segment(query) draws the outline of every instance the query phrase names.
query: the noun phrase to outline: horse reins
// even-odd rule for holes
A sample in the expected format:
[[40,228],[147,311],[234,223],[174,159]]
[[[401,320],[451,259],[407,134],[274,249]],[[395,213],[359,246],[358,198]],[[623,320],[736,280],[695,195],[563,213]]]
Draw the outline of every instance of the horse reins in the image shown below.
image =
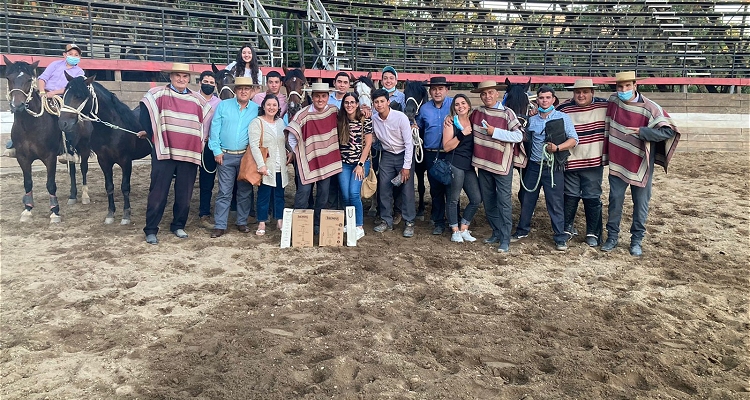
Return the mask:
[[[413,142],[415,148],[414,153],[414,159],[417,163],[421,163],[424,158],[424,152],[423,141],[419,134],[419,128],[416,126],[411,126]],[[420,107],[421,109],[422,102],[417,102],[414,97],[410,97],[406,99],[405,103],[408,103],[410,100],[415,103],[417,109],[416,111],[418,115]]]
[[236,97],[236,94],[233,89],[228,86],[229,85],[224,85],[219,92],[219,97],[221,97],[221,95],[225,90],[229,91],[232,95],[232,97]]
[[7,99],[10,104],[11,102],[12,93],[16,91],[20,92],[25,98],[26,112],[30,115],[35,118],[39,118],[44,114],[45,110],[45,101],[40,94],[41,103],[40,112],[38,113],[33,112],[29,107],[29,103],[31,100],[34,92],[37,88],[37,78],[33,77],[31,87],[28,93],[21,89],[15,88],[9,90],[6,94]]

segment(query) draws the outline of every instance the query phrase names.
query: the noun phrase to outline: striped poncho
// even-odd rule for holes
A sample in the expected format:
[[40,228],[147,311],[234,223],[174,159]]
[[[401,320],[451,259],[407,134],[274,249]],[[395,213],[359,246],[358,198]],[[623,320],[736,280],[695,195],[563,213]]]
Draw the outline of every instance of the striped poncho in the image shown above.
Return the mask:
[[342,165],[337,128],[337,108],[333,106],[327,106],[323,112],[311,112],[308,107],[297,113],[285,130],[296,137],[296,160],[302,184],[308,184],[331,177],[342,171]]
[[[610,174],[618,177],[632,185],[645,188],[650,175],[654,172],[649,170],[651,153],[653,148],[655,165],[661,165],[666,173],[669,160],[673,155],[680,138],[680,134],[668,114],[656,103],[642,96],[643,102],[623,102],[615,94],[609,97],[605,123],[605,130],[608,137],[608,152]],[[626,133],[628,128],[645,127],[657,129],[669,125],[675,132],[675,136],[660,142],[650,142],[642,140],[638,136]]]
[[500,109],[481,106],[474,110],[470,117],[472,125],[474,144],[473,149],[472,166],[495,174],[506,175],[510,172],[513,166],[521,168],[526,167],[527,157],[522,143],[509,143],[494,139],[491,135],[483,134],[487,131],[482,125],[482,120],[486,120],[489,125],[505,130],[514,131],[520,129],[521,125],[513,111],[508,108]]
[[573,148],[569,150],[570,154],[567,160],[566,170],[576,170],[602,166],[606,164],[607,159],[607,155],[605,151],[605,121],[608,103],[606,99],[595,97],[590,105],[584,106],[578,106],[572,99],[563,103],[556,109],[567,114],[571,119],[575,127],[579,140],[578,144]]
[[191,91],[185,94],[178,93],[166,86],[151,88],[144,96],[142,100],[150,113],[153,135],[153,143],[158,160],[173,160],[191,162],[200,166],[205,137],[204,122],[211,116],[213,111],[210,105],[199,95]]

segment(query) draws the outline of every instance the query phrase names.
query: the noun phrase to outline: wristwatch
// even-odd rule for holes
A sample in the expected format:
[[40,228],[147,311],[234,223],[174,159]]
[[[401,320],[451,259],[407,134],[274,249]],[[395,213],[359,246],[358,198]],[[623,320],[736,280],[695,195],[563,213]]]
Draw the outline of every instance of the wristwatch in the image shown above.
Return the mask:
[[357,166],[363,167],[364,165],[364,163],[360,161],[361,162],[357,162]]

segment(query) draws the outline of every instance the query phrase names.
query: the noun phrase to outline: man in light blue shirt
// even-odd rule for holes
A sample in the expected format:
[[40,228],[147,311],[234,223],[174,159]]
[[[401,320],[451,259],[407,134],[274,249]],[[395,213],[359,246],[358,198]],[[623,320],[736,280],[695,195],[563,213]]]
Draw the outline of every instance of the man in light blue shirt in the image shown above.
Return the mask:
[[[445,77],[432,77],[428,83],[431,100],[421,106],[416,117],[416,122],[424,138],[424,154],[425,168],[428,172],[436,160],[441,157],[442,149],[443,125],[445,119],[450,113],[453,98],[447,96],[448,90],[452,84],[447,82]],[[431,220],[434,224],[433,235],[440,235],[445,231],[446,223],[445,217],[448,192],[448,186],[442,184],[428,173],[427,177],[430,184],[430,193],[432,200]]]
[[228,99],[220,102],[213,117],[209,139],[209,148],[213,152],[216,163],[219,189],[215,205],[215,226],[210,237],[215,238],[222,236],[226,232],[228,215],[235,182],[238,186],[237,195],[237,217],[236,224],[239,231],[245,233],[251,231],[247,226],[247,220],[253,207],[253,187],[250,183],[236,180],[241,160],[249,145],[248,128],[250,123],[258,114],[258,105],[250,101],[253,94],[252,79],[248,77],[237,77],[234,86],[236,98]]
[[[544,189],[546,205],[550,218],[554,234],[555,248],[560,251],[567,251],[567,245],[570,235],[564,232],[564,165],[566,157],[561,158],[560,154],[576,146],[578,142],[578,137],[571,119],[564,113],[554,110],[554,103],[556,98],[554,89],[548,86],[542,86],[537,92],[538,114],[533,116],[529,120],[528,130],[531,137],[530,159],[522,178],[523,186],[521,190],[526,190],[521,206],[521,215],[515,232],[511,238],[511,242],[517,241],[529,235],[532,216],[539,196],[540,190]],[[561,143],[555,144],[549,139],[549,135],[554,135],[555,120],[562,120],[566,139]]]

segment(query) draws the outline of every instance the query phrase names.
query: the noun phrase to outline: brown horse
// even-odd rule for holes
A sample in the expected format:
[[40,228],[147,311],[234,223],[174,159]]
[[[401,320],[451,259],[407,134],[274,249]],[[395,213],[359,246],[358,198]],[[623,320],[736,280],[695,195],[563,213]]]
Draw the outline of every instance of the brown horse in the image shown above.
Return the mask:
[[[25,208],[21,216],[21,223],[30,221],[34,204],[31,165],[37,158],[44,163],[47,171],[47,182],[46,187],[49,195],[50,223],[60,223],[59,206],[56,194],[57,187],[55,181],[57,157],[64,144],[62,133],[58,126],[58,117],[46,111],[42,104],[42,100],[36,87],[37,78],[36,73],[38,61],[32,64],[20,61],[14,63],[3,55],[6,67],[6,77],[8,83],[10,110],[14,115],[11,137],[16,151],[16,158],[23,173],[25,194],[23,200]],[[85,140],[79,141],[76,135],[68,135],[67,140],[75,146],[81,157],[81,170],[85,180],[88,158],[90,151]],[[77,195],[75,183],[75,164],[70,163],[71,189],[69,204],[75,203]],[[84,126],[81,131],[86,131]]]
[[235,72],[236,66],[229,70],[225,69],[221,70],[212,62],[212,69],[214,73],[218,97],[222,100],[230,99],[235,97],[235,94],[231,87],[235,81]]
[[129,225],[131,218],[130,195],[130,182],[133,160],[142,158],[152,153],[149,141],[138,139],[134,132],[140,132],[141,128],[137,115],[111,92],[98,83],[94,82],[95,77],[80,77],[72,78],[66,74],[68,81],[63,97],[63,108],[59,121],[59,127],[66,133],[77,134],[83,138],[88,136],[91,149],[97,154],[97,159],[105,178],[105,188],[108,199],[108,213],[105,219],[105,224],[113,223],[116,209],[114,198],[113,168],[115,164],[119,165],[122,171],[121,189],[123,196],[123,210],[122,225]]
[[309,105],[311,101],[308,96],[304,94],[303,90],[307,85],[307,81],[304,73],[305,67],[303,66],[298,69],[289,69],[285,66],[283,67],[284,75],[283,84],[286,90],[288,105],[288,112],[287,112],[290,122],[298,111],[302,109],[304,106]]

